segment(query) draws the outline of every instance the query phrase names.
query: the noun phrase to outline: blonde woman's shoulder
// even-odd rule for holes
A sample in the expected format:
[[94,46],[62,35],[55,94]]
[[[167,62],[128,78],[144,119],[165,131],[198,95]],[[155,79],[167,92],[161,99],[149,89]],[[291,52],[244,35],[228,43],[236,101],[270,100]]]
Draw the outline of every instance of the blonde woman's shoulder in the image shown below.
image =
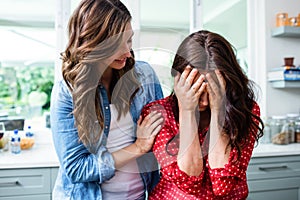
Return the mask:
[[154,72],[154,71],[150,64],[144,61],[136,61],[135,64],[135,69],[137,73],[145,76],[150,76],[155,73]]

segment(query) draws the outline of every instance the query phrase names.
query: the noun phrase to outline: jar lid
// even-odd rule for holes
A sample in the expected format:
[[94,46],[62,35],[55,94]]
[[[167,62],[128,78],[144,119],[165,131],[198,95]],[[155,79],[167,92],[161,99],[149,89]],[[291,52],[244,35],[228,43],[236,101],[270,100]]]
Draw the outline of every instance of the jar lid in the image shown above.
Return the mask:
[[286,116],[290,118],[295,118],[299,117],[299,114],[297,113],[288,113]]
[[281,115],[277,115],[279,116],[272,116],[272,119],[282,120],[287,118],[288,117]]

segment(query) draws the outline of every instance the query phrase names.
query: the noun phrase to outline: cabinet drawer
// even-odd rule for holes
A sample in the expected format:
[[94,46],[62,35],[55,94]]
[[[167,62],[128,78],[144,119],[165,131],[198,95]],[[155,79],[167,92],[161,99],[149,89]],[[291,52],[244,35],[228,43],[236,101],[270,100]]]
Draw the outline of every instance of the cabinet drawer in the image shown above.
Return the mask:
[[1,169],[0,172],[0,197],[9,196],[25,195],[34,194],[49,194],[50,192],[50,169],[48,168],[35,168],[33,169]]
[[269,199],[276,200],[299,200],[300,198],[300,177],[295,177],[293,178],[270,179],[262,180],[249,181],[248,183],[249,191],[249,195],[247,199],[248,200],[265,200]]
[[248,167],[247,174],[248,181],[249,180],[272,179],[277,178],[283,178],[299,176],[300,178],[300,156],[289,156],[287,157],[276,157],[260,158],[256,158],[252,159]]
[[3,200],[51,200],[51,198],[50,194],[45,195],[47,194],[43,195],[30,195],[26,196],[28,195],[24,196],[24,195],[19,196],[15,196],[1,197],[0,199]]

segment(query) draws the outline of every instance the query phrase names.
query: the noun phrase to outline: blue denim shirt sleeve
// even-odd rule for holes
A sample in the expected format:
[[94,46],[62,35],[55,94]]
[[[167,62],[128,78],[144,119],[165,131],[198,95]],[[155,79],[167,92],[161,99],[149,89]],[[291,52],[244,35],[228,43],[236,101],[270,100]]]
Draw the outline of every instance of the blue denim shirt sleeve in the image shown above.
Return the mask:
[[[136,123],[141,113],[142,108],[147,104],[153,101],[163,98],[163,94],[159,80],[156,74],[153,69],[148,63],[141,61],[137,61],[135,67],[137,73],[143,90],[139,90],[135,97],[134,96],[133,102],[131,105],[131,109],[132,117]],[[138,164],[140,172],[142,175],[145,186],[148,192],[152,190],[159,181],[159,168],[158,163],[153,153],[151,151],[146,154],[136,159]]]
[[51,126],[54,144],[62,169],[72,183],[89,182],[97,182],[101,183],[111,178],[115,174],[114,161],[112,156],[104,146],[100,146],[99,150],[96,155],[89,152],[87,148],[79,141],[78,132],[74,122],[74,117],[72,113],[73,109],[73,103],[71,94],[64,81],[59,81],[54,84],[51,97]]
[[131,107],[132,116],[135,122],[137,121],[140,115],[142,108],[147,104],[153,101],[163,98],[163,94],[161,86],[158,78],[155,72],[151,66],[146,62],[140,61],[136,61],[135,69],[142,87],[142,89],[138,91],[138,92],[133,99],[132,108]]

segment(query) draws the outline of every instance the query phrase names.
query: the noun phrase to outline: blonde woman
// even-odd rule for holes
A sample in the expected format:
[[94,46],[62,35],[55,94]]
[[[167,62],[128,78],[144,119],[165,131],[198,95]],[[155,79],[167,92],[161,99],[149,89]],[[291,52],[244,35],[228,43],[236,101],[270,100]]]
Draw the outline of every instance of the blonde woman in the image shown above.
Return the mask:
[[156,159],[150,151],[156,135],[161,128],[162,118],[159,113],[153,112],[143,120],[139,117],[142,107],[148,103],[163,97],[161,88],[157,77],[153,70],[147,63],[135,61],[132,49],[132,41],[133,33],[131,25],[131,15],[125,6],[118,0],[83,0],[70,18],[69,25],[69,42],[66,49],[62,54],[62,70],[63,80],[56,82],[53,88],[51,103],[51,126],[55,148],[59,159],[60,165],[59,171],[53,192],[53,199],[68,199],[144,199],[158,181],[159,176]]

